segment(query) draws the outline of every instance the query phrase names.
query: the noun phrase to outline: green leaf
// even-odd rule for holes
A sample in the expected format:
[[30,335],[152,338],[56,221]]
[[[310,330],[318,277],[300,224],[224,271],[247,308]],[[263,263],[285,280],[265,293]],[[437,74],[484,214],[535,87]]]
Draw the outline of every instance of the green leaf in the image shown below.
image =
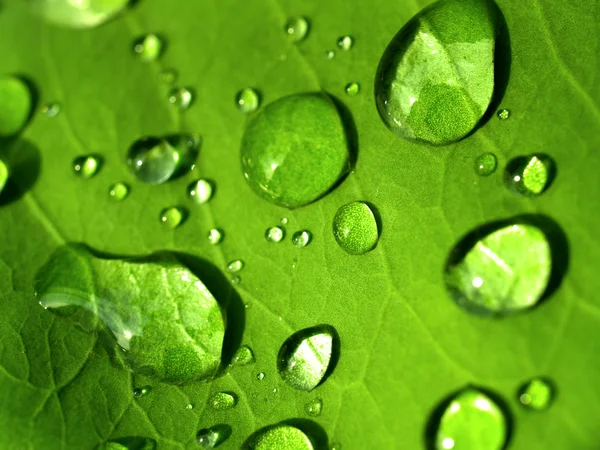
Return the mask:
[[[405,140],[388,131],[378,116],[374,102],[374,74],[384,49],[401,27],[431,1],[375,0],[369,2],[286,0],[220,2],[141,0],[114,21],[87,31],[45,25],[21,0],[4,0],[0,12],[1,75],[23,74],[36,84],[41,103],[58,102],[63,107],[57,117],[35,115],[16,140],[2,142],[3,151],[40,156],[38,179],[12,178],[22,188],[17,196],[0,197],[0,441],[0,449],[90,449],[109,440],[133,435],[157,440],[157,449],[194,448],[197,430],[219,424],[230,424],[233,433],[219,448],[236,449],[256,430],[294,418],[308,419],[303,406],[317,396],[323,399],[322,414],[311,422],[344,448],[423,448],[429,417],[443,399],[470,384],[490,390],[505,399],[513,421],[510,449],[594,449],[600,440],[597,418],[600,414],[600,306],[597,294],[598,228],[600,88],[597,83],[600,3],[581,0],[560,3],[554,0],[497,1],[508,26],[512,54],[497,49],[497,64],[510,79],[492,105],[511,110],[510,119],[498,120],[491,109],[478,130],[460,142],[439,149]],[[245,321],[241,343],[252,347],[257,363],[234,368],[214,381],[177,387],[132,374],[115,362],[105,332],[90,333],[40,307],[33,293],[34,276],[57,248],[70,242],[82,242],[99,252],[141,256],[168,249],[200,257],[224,271],[227,262],[240,258],[245,262],[236,291],[249,308],[238,308],[238,321]],[[240,170],[240,145],[248,118],[235,104],[235,94],[247,86],[260,91],[263,106],[292,93],[326,91],[344,103],[356,123],[358,150],[356,169],[328,195],[310,205],[290,211],[267,202],[249,188]],[[443,270],[452,247],[473,229],[523,214],[542,214],[556,221],[569,239],[568,268],[561,285],[547,299],[529,312],[496,320],[473,316],[456,305],[445,290]],[[341,356],[330,377],[310,393],[297,391],[281,380],[275,367],[280,346],[294,331],[325,323],[339,332]],[[205,138],[194,171],[155,187],[138,182],[125,163],[129,146],[140,137],[199,132]],[[331,224],[338,207],[353,201],[370,202],[381,214],[381,236],[375,249],[362,256],[349,255],[336,244]],[[555,160],[558,174],[550,187],[539,197],[516,196],[504,187],[502,172],[509,160],[541,151]],[[547,411],[533,412],[521,406],[516,393],[526,380],[544,376],[555,383],[557,395]],[[178,70],[178,85],[194,87],[197,100],[183,114],[167,102],[170,88],[158,76],[165,67]],[[146,64],[132,54],[132,41],[149,32],[164,34],[168,44],[161,59]],[[187,186],[198,177],[215,180],[215,195],[207,204],[195,205],[186,196]],[[72,162],[78,155],[101,154],[105,163],[93,178],[85,180],[73,174]],[[306,40],[294,45],[283,30],[288,16],[307,15],[312,27]],[[180,205],[191,210],[187,221],[172,231],[160,225],[161,209]],[[475,158],[485,151],[497,154],[499,171],[481,178],[473,170]],[[217,412],[206,406],[211,393],[223,391],[240,396],[234,409]],[[279,224],[282,217],[288,218],[286,239],[276,245],[263,239],[266,228]],[[328,61],[324,55],[346,33],[356,38],[353,48]],[[109,187],[117,181],[130,185],[129,197],[118,203],[109,197]],[[312,242],[304,248],[293,247],[290,237],[301,228],[312,231]],[[205,238],[212,227],[224,229],[223,243],[215,247]],[[348,98],[343,88],[354,80],[362,86],[360,94]],[[222,289],[209,288],[216,298],[229,287],[223,274],[215,273]],[[132,388],[152,385],[150,394],[134,400]]]

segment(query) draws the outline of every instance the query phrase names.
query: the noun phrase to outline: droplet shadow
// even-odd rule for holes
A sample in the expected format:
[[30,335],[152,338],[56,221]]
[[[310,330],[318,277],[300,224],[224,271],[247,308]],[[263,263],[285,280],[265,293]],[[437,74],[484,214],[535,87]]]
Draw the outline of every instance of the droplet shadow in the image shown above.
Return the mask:
[[27,140],[21,139],[6,139],[0,141],[0,159],[7,165],[9,173],[8,179],[4,188],[0,194],[0,207],[18,200],[33,187],[39,177],[41,166],[41,158],[39,150],[34,144]]

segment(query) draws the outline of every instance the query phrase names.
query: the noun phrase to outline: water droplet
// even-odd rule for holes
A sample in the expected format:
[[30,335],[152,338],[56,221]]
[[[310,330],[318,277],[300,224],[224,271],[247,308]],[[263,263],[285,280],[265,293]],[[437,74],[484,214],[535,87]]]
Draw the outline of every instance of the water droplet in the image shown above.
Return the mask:
[[375,91],[378,110],[385,124],[395,133],[405,138],[424,141],[437,145],[449,144],[467,136],[477,125],[490,105],[494,89],[494,57],[497,14],[495,5],[491,2],[451,0],[435,3],[418,14],[405,25],[392,40],[384,52],[377,71]]
[[244,304],[245,309],[251,309],[252,307],[252,302],[249,301]]
[[329,450],[340,450],[342,449],[342,445],[340,443],[336,442],[335,442],[330,445]]
[[312,238],[312,234],[310,231],[306,230],[302,230],[295,232],[292,237],[292,243],[298,248],[302,248],[306,246],[311,242]]
[[540,154],[536,154],[528,156],[515,158],[508,163],[504,174],[505,183],[510,190],[518,194],[529,197],[539,195],[546,191],[554,179],[556,170],[554,162],[548,155]]
[[199,179],[192,182],[188,187],[188,194],[190,198],[194,202],[199,205],[203,204],[207,202],[212,198],[214,190],[214,184],[209,180],[203,179]]
[[265,237],[268,242],[277,243],[281,242],[284,239],[285,235],[285,231],[282,227],[276,226],[267,229],[265,233]]
[[161,38],[155,34],[149,33],[139,38],[135,41],[133,45],[133,49],[136,55],[143,61],[154,61],[158,59],[162,53],[164,44]]
[[289,39],[293,42],[299,42],[303,40],[307,37],[309,30],[309,23],[307,19],[301,16],[298,16],[289,18],[285,26],[285,31]]
[[0,160],[0,193],[2,192],[8,180],[9,176],[9,172],[8,168],[4,162],[4,161]]
[[304,409],[306,413],[307,414],[312,417],[317,417],[321,415],[323,406],[323,402],[321,398],[317,398],[305,404]]
[[361,255],[371,250],[376,246],[379,236],[378,225],[372,210],[365,202],[350,202],[338,209],[333,221],[333,233],[340,247],[350,254],[355,255]]
[[294,388],[299,390],[310,391],[320,384],[329,368],[334,347],[335,331],[332,326],[324,325],[304,329],[292,334],[284,343],[279,351],[277,363],[279,373],[284,381]]
[[188,410],[192,410],[194,407],[194,405],[192,403],[188,403],[185,408]]
[[497,450],[503,449],[508,436],[507,420],[502,410],[492,399],[482,392],[473,388],[467,388],[456,395],[446,407],[439,422],[435,438],[435,450],[449,449],[460,450],[460,449]]
[[275,425],[263,428],[255,432],[247,439],[242,448],[246,450],[271,450],[275,449],[282,450],[313,450],[314,448],[308,436],[299,429],[290,425]]
[[292,269],[296,269],[297,268],[298,262],[297,258],[294,258],[292,262]]
[[501,120],[505,120],[509,119],[511,114],[510,110],[506,109],[502,109],[497,112],[497,117]]
[[327,60],[331,60],[334,59],[336,54],[335,51],[331,50],[329,50],[325,52],[325,57]]
[[217,392],[212,395],[209,401],[210,406],[215,410],[221,411],[233,408],[237,403],[237,399],[235,395],[231,393],[227,392]]
[[242,345],[244,346],[239,347],[235,353],[232,360],[232,366],[244,366],[249,365],[255,363],[255,357],[253,352],[251,348],[246,345]]
[[345,91],[348,96],[353,96],[357,95],[360,91],[360,85],[355,82],[351,82],[346,85],[345,90]]
[[107,441],[94,448],[96,450],[155,450],[157,445],[155,440],[145,437],[130,436]]
[[275,386],[272,390],[272,391],[275,395],[278,391],[278,390]]
[[173,84],[177,79],[178,74],[175,70],[170,68],[166,68],[166,69],[161,70],[159,74],[159,80],[164,83],[167,84]]
[[141,398],[146,395],[152,390],[151,386],[145,386],[137,388],[133,389],[133,394],[134,398],[138,399]]
[[347,35],[339,38],[337,42],[338,47],[342,50],[346,51],[350,50],[353,46],[354,44],[354,40],[351,36]]
[[117,182],[110,186],[109,191],[109,196],[114,199],[119,201],[124,200],[128,196],[129,192],[129,187],[125,184],[121,182]]
[[518,397],[521,404],[530,409],[538,411],[547,409],[552,403],[554,395],[554,388],[551,382],[542,378],[534,378],[526,383],[519,391],[519,395]]
[[258,373],[256,377],[258,381],[262,381],[265,377],[265,373],[263,372],[259,372],[261,373]]
[[82,178],[87,179],[91,178],[98,173],[102,163],[102,159],[97,155],[86,155],[75,158],[73,162],[73,168],[74,172]]
[[496,171],[497,165],[497,158],[495,154],[487,152],[489,153],[484,153],[478,156],[475,161],[475,171],[477,175],[484,176],[488,176],[492,174]]
[[0,76],[0,97],[2,101],[0,104],[0,136],[10,136],[18,133],[26,124],[29,118],[33,105],[33,98],[32,93],[27,83],[18,77],[8,76]]
[[238,275],[234,276],[233,276],[230,281],[231,281],[231,284],[235,286],[235,285],[239,285],[241,283],[241,279],[240,276],[236,276]]
[[42,17],[45,21],[59,25],[74,28],[91,28],[106,22],[126,8],[130,0],[88,0],[84,1],[64,0],[29,0],[28,3],[34,12]]
[[171,104],[177,106],[181,111],[186,110],[190,107],[194,100],[193,92],[190,88],[184,87],[179,88],[175,88],[170,91],[168,99]]
[[42,114],[50,118],[54,118],[55,117],[60,113],[61,109],[61,105],[58,103],[52,102],[54,103],[48,103],[41,108],[40,111]]
[[240,271],[244,268],[245,264],[242,260],[238,259],[239,260],[234,260],[228,263],[227,270],[227,271],[231,273],[235,273]]
[[224,235],[223,231],[217,228],[213,228],[209,231],[208,236],[208,238],[209,242],[213,245],[218,245],[222,242]]
[[260,105],[260,97],[257,91],[251,88],[245,88],[238,92],[236,96],[236,103],[240,111],[244,113],[251,113],[256,111]]
[[445,283],[449,292],[458,305],[475,314],[488,315],[502,315],[516,312],[532,307],[537,304],[547,287],[551,272],[552,259],[550,245],[544,233],[537,226],[520,223],[505,225],[494,226],[495,231],[490,232],[486,230],[486,234],[482,236],[482,231],[476,230],[465,237],[452,251],[445,270]]
[[288,219],[287,217],[282,217],[280,221],[281,224],[283,225],[287,225],[289,220]]
[[309,93],[293,95],[279,99],[263,108],[248,124],[243,138],[241,155],[244,174],[252,189],[259,195],[277,205],[294,208],[311,203],[327,193],[349,169],[349,151],[345,128],[338,110],[329,96],[321,93]]
[[187,215],[186,211],[182,208],[178,207],[169,207],[162,210],[160,214],[160,221],[163,225],[169,229],[174,229],[181,225],[184,222]]
[[204,450],[210,450],[218,446],[224,442],[228,437],[228,433],[224,432],[221,426],[217,426],[210,428],[206,429],[202,429],[198,431],[196,438],[198,445]]

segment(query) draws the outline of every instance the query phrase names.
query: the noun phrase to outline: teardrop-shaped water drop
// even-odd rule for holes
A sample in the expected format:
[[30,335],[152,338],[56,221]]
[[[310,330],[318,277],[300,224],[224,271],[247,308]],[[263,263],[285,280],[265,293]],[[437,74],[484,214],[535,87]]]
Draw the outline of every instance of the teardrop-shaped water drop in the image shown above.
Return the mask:
[[129,187],[125,184],[121,182],[117,182],[110,186],[109,191],[109,196],[113,199],[119,201],[124,200],[129,194]]
[[214,184],[212,181],[205,179],[199,179],[192,182],[188,187],[188,194],[191,200],[195,203],[199,205],[206,203],[212,198],[214,190]]
[[208,237],[208,241],[213,245],[219,245],[222,241],[224,236],[224,232],[221,230],[217,228],[211,228],[213,229],[209,230]]
[[29,5],[35,13],[41,16],[45,21],[59,25],[74,28],[88,28],[96,26],[106,22],[125,9],[131,0],[88,0],[84,1],[78,0],[28,0]]
[[367,203],[357,201],[349,203],[338,209],[333,221],[333,233],[340,247],[350,254],[355,255],[363,254],[373,249],[377,244],[379,237],[378,225],[372,210]]
[[288,19],[288,20],[285,26],[285,32],[289,39],[293,42],[299,42],[303,40],[307,37],[309,30],[309,24],[308,20],[304,17],[300,16],[296,16]]
[[157,60],[160,56],[163,50],[164,44],[162,39],[155,34],[149,33],[139,38],[134,42],[133,47],[134,53],[138,56],[140,60],[149,62]]
[[533,155],[520,157],[515,158],[508,163],[505,172],[505,185],[512,191],[518,194],[529,197],[539,195],[546,191],[554,179],[556,170],[555,164],[550,156],[543,154],[537,154]]
[[282,227],[276,226],[268,228],[265,232],[265,238],[268,242],[277,243],[281,242],[284,239],[285,235],[285,229]]
[[185,221],[187,214],[186,210],[180,207],[169,207],[162,210],[159,217],[160,221],[166,228],[170,229],[174,229],[181,225]]
[[260,97],[257,91],[251,88],[245,88],[238,92],[236,96],[236,103],[239,110],[244,113],[251,113],[257,110],[260,105]]
[[27,83],[18,77],[10,76],[0,76],[0,99],[3,99],[0,103],[0,137],[5,136],[10,136],[16,134],[23,129],[27,122],[31,113],[33,106],[33,95]]
[[209,400],[209,404],[213,410],[221,411],[233,408],[237,403],[237,398],[234,393],[226,392],[216,392],[211,396]]
[[181,87],[179,88],[175,88],[171,90],[168,97],[169,103],[177,107],[182,111],[186,110],[190,107],[194,100],[194,95],[192,89],[187,87]]
[[151,386],[143,386],[141,387],[135,388],[133,391],[133,396],[135,399],[139,399],[149,394],[152,389]]
[[326,325],[322,325],[301,330],[288,337],[280,349],[277,361],[278,371],[283,380],[295,389],[306,391],[310,391],[320,384],[328,370],[332,361],[335,343],[337,336],[333,327]]
[[535,306],[545,292],[551,275],[552,263],[551,247],[547,238],[543,231],[535,225],[520,223],[507,224],[493,225],[493,231],[489,231],[490,227],[472,232],[459,242],[452,251],[445,270],[445,279],[446,287],[457,304],[472,313],[484,315],[503,315],[517,312]]
[[349,35],[345,35],[345,36],[340,37],[337,42],[338,46],[341,50],[347,51],[349,50],[353,47],[354,43],[354,39],[350,36]]
[[91,178],[97,174],[102,164],[102,158],[97,155],[84,155],[74,159],[73,164],[73,169],[75,173],[83,179],[87,179]]
[[311,203],[326,194],[349,170],[349,148],[344,124],[337,108],[329,96],[321,93],[309,93],[293,95],[279,99],[263,108],[248,124],[243,138],[241,154],[242,166],[247,182],[257,194],[277,205],[294,208]]
[[257,431],[250,436],[242,446],[242,450],[313,450],[314,448],[312,443],[308,436],[301,430],[293,426],[285,424],[280,424],[263,428]]
[[480,155],[476,158],[474,166],[476,174],[483,176],[488,176],[492,174],[496,171],[497,165],[497,156],[493,153],[487,152]]
[[317,417],[321,415],[323,406],[323,402],[321,398],[317,398],[312,400],[305,404],[304,409],[307,415],[311,416],[312,417]]
[[292,244],[298,248],[303,248],[305,247],[311,242],[312,238],[312,233],[308,230],[300,230],[296,232],[295,232],[292,237]]
[[549,408],[553,400],[555,390],[552,383],[546,379],[538,377],[530,380],[519,390],[518,397],[520,403],[524,406],[532,410],[541,411]]
[[405,138],[423,141],[438,145],[448,144],[462,139],[474,129],[483,117],[491,102],[494,89],[494,56],[497,30],[498,10],[491,0],[474,1],[456,0],[446,0],[437,2],[423,10],[407,23],[390,42],[381,59],[376,77],[375,91],[378,110],[384,122],[392,131]]
[[508,435],[507,419],[502,409],[486,394],[475,388],[467,388],[457,394],[446,407],[437,426],[434,449],[439,450],[500,450],[504,448]]

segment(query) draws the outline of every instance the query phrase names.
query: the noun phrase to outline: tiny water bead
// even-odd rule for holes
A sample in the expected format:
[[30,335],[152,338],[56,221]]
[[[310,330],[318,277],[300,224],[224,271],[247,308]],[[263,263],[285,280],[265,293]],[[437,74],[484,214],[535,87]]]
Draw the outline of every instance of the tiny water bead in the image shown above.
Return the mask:
[[335,51],[331,50],[327,50],[325,53],[325,58],[328,60],[332,60],[334,59],[336,54]]
[[495,230],[484,235],[478,230],[467,235],[452,251],[445,270],[445,282],[447,290],[458,305],[470,312],[482,315],[504,315],[521,311],[535,306],[546,290],[551,273],[552,263],[551,247],[544,232],[536,226],[522,223],[503,224],[494,226]]
[[345,91],[348,96],[355,96],[360,93],[360,86],[358,83],[354,82],[349,82],[345,87]]
[[497,7],[491,0],[479,1],[448,0],[434,3],[413,17],[394,37],[383,54],[377,71],[375,89],[377,107],[383,121],[393,132],[407,139],[423,141],[436,145],[450,144],[467,136],[477,125],[483,117],[491,102],[494,89],[494,57],[497,29]]
[[367,203],[356,201],[347,204],[339,208],[333,220],[333,233],[339,246],[348,253],[354,255],[360,255],[366,253],[374,248],[378,242],[379,234],[378,225],[372,210]]
[[515,158],[508,163],[506,168],[504,177],[506,186],[512,191],[523,196],[529,197],[539,195],[548,189],[554,178],[556,170],[554,161],[548,155],[540,154],[533,155]]
[[310,231],[306,230],[302,230],[295,232],[292,237],[292,244],[298,248],[303,248],[305,247],[311,242],[312,238],[312,234]]
[[277,365],[279,373],[283,380],[293,388],[305,391],[311,391],[321,383],[330,366],[333,357],[335,334],[333,327],[326,325],[321,325],[314,327],[300,330],[289,337],[283,344],[278,354]]
[[187,410],[192,410],[194,407],[195,406],[191,403],[188,403],[185,408]]
[[41,108],[40,111],[42,114],[50,118],[54,118],[55,117],[60,113],[61,109],[61,105],[58,103],[52,102],[54,103],[48,103]]
[[256,111],[260,105],[260,97],[257,91],[251,88],[245,88],[238,92],[236,96],[236,104],[239,110],[244,113],[251,113]]
[[484,153],[478,156],[475,161],[475,171],[477,175],[484,176],[488,176],[492,174],[496,171],[497,165],[497,158],[495,154],[487,152],[489,153]]
[[0,104],[0,137],[5,136],[10,136],[18,133],[26,124],[29,118],[33,105],[33,95],[27,83],[18,77],[10,76],[0,76],[0,98],[2,101]]
[[29,0],[28,3],[32,10],[46,21],[52,23],[63,26],[74,28],[89,28],[97,26],[106,22],[125,9],[131,0],[88,0],[84,1],[64,0]]
[[554,395],[554,389],[551,382],[542,378],[534,378],[526,383],[519,391],[518,398],[520,403],[524,406],[532,410],[541,411],[547,409],[552,403]]
[[255,357],[253,352],[251,348],[247,345],[243,345],[237,350],[233,356],[232,363],[233,366],[244,366],[249,365],[255,363]]
[[218,245],[222,242],[224,235],[223,231],[217,228],[212,228],[208,233],[208,241],[213,245]]
[[173,84],[177,79],[178,74],[175,70],[170,68],[166,68],[166,69],[161,70],[159,74],[159,80],[164,83],[167,84]]
[[308,20],[304,17],[300,16],[296,16],[288,19],[288,20],[285,26],[285,31],[290,41],[295,42],[299,42],[303,40],[307,37],[309,30],[310,26]]
[[234,285],[235,286],[240,284],[241,282],[241,277],[236,275],[237,276],[233,276],[230,281],[232,285]]
[[151,386],[145,386],[137,388],[133,389],[133,394],[134,398],[138,399],[143,397],[147,395],[152,390]]
[[497,117],[501,120],[505,120],[509,119],[511,114],[510,110],[506,109],[502,109],[497,112]]
[[240,271],[244,268],[245,264],[242,260],[238,259],[232,261],[228,263],[227,267],[227,271],[231,273],[236,273]]
[[241,158],[244,175],[249,185],[257,194],[275,204],[289,208],[296,208],[313,202],[327,193],[349,171],[349,148],[344,124],[337,108],[330,97],[322,93],[307,93],[292,95],[279,99],[263,108],[248,124],[242,141]]
[[312,443],[308,436],[301,430],[293,426],[280,424],[263,428],[257,431],[250,436],[242,446],[242,450],[313,450],[314,448]]
[[231,393],[227,392],[218,392],[213,394],[209,400],[209,404],[213,410],[220,411],[227,410],[233,408],[237,403],[237,399],[235,395]]
[[170,229],[174,229],[181,225],[184,221],[186,217],[186,212],[183,208],[177,207],[169,207],[162,210],[160,214],[160,221],[166,228]]
[[177,107],[182,111],[186,110],[190,107],[194,100],[194,96],[193,91],[189,88],[185,87],[173,88],[169,93],[168,99],[171,104]]
[[161,38],[155,34],[149,33],[139,38],[135,41],[133,45],[133,49],[136,55],[143,61],[154,61],[158,59],[162,53],[164,44]]
[[129,194],[129,187],[125,184],[121,182],[117,182],[110,186],[109,191],[109,195],[112,199],[120,201],[125,199]]
[[261,373],[258,373],[256,377],[258,381],[262,381],[265,377],[266,376],[264,372],[259,372]]
[[87,179],[91,178],[98,173],[99,170],[102,163],[101,157],[94,155],[84,155],[74,159],[73,164],[73,169],[75,173],[83,179]]
[[281,227],[277,226],[276,226],[268,228],[265,232],[265,237],[268,242],[274,243],[278,243],[282,241],[284,239],[285,235],[285,229]]
[[4,162],[4,161],[0,160],[0,193],[2,192],[8,180],[9,176],[9,172],[8,168]]
[[508,436],[507,418],[501,408],[486,394],[475,388],[466,388],[455,396],[444,410],[438,425],[435,440],[435,450],[503,450]]
[[336,441],[329,446],[329,450],[340,450],[342,449],[342,445]]
[[317,417],[321,415],[323,406],[323,402],[321,398],[317,398],[313,400],[304,405],[304,410],[306,414],[312,417]]
[[347,35],[339,38],[337,42],[338,47],[342,50],[346,51],[350,50],[353,46],[354,44],[354,40],[351,36]]
[[195,203],[199,205],[203,204],[207,202],[212,198],[214,190],[214,184],[212,181],[204,179],[199,179],[192,182],[188,187],[188,194],[191,200]]
[[287,217],[283,217],[280,219],[280,223],[283,225],[287,225],[289,221]]

